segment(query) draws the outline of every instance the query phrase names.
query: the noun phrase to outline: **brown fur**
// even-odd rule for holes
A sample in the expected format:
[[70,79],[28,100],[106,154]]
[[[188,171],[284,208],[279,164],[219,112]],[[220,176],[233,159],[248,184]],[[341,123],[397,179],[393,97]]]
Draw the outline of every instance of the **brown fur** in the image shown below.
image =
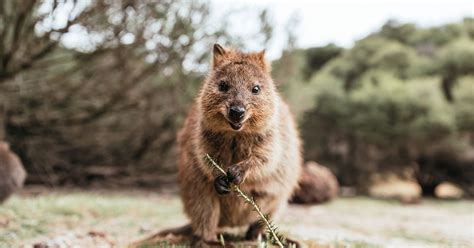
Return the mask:
[[18,189],[22,187],[26,177],[26,173],[20,160],[17,155],[12,152],[9,147],[8,143],[0,141],[0,203],[1,203],[8,199],[10,195],[14,193]]
[[[202,87],[195,103],[192,107],[183,127],[178,136],[179,150],[179,180],[181,188],[181,195],[185,211],[191,221],[193,234],[202,240],[209,241],[216,241],[216,232],[219,227],[252,226],[247,235],[254,237],[256,233],[261,233],[263,229],[256,230],[254,225],[257,220],[257,214],[235,194],[227,195],[218,195],[212,183],[219,174],[211,169],[204,157],[208,154],[227,170],[231,168],[241,171],[244,179],[240,186],[242,190],[253,195],[265,214],[269,214],[274,219],[278,216],[278,212],[284,208],[299,178],[302,161],[300,139],[292,116],[288,108],[277,92],[269,73],[269,67],[264,59],[264,52],[254,53],[244,53],[227,50],[218,45],[214,45],[213,67]],[[226,116],[230,105],[238,103],[246,107],[246,114],[242,127],[238,132],[232,129]],[[229,92],[220,92],[217,85],[223,80],[229,84]],[[252,88],[257,84],[262,88],[258,95],[252,94]]]
[[298,184],[299,186],[296,190],[292,198],[291,202],[301,204],[314,204],[323,203],[331,200],[337,197],[339,189],[339,185],[337,180],[333,173],[327,168],[323,166],[311,161],[306,163],[303,167],[303,171]]

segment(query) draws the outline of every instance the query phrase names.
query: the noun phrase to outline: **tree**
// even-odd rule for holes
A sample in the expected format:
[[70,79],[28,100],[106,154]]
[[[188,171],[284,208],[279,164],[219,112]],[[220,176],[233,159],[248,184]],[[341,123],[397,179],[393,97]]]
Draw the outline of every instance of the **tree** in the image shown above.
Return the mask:
[[437,71],[441,73],[442,78],[441,85],[443,92],[447,100],[451,102],[455,101],[452,91],[453,86],[457,81],[459,77],[466,75],[474,75],[474,39],[463,39],[455,40],[441,49],[437,55],[435,65]]
[[125,178],[145,184],[149,184],[171,177],[163,175],[175,173],[174,145],[176,132],[203,77],[202,72],[208,65],[208,56],[212,43],[219,39],[225,42],[233,38],[219,22],[210,24],[208,3],[199,1],[144,0],[130,1],[94,1],[89,3],[72,1],[5,1],[1,3],[2,18],[1,35],[6,38],[2,40],[0,58],[3,62],[0,72],[0,84],[1,108],[4,114],[0,119],[4,137],[21,156],[30,174],[29,182],[60,184],[89,184],[91,180],[109,178],[111,183],[130,184]]
[[[472,20],[468,18],[462,22],[429,28],[420,28],[410,24],[388,23],[378,32],[369,35],[323,64],[309,79],[299,79],[298,87],[284,88],[286,93],[301,101],[289,101],[297,109],[304,109],[300,124],[304,141],[305,159],[318,161],[328,166],[334,171],[342,185],[354,186],[364,193],[370,185],[371,179],[385,173],[394,173],[401,177],[418,181],[425,195],[433,194],[436,186],[446,181],[460,185],[468,195],[472,197],[474,185],[472,181],[474,145],[474,114],[474,89],[472,61]],[[320,48],[294,51],[294,57],[304,57]],[[310,60],[295,60],[300,68],[310,67]],[[439,30],[443,30],[453,36],[446,35]],[[444,88],[439,87],[440,80]],[[283,59],[274,64],[280,64]]]
[[319,70],[328,62],[332,59],[340,55],[343,51],[343,49],[333,44],[328,44],[328,45],[320,47],[309,48],[306,52],[306,61],[305,76],[308,80],[313,74]]

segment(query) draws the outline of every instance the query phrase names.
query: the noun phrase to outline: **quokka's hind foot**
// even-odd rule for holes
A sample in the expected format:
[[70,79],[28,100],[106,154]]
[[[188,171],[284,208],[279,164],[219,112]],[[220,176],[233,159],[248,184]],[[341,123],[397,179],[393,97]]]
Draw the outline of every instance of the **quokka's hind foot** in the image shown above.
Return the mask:
[[[265,231],[265,227],[260,224],[261,223],[256,222],[252,224],[251,224],[248,229],[245,235],[245,239],[250,241],[254,241],[257,240],[259,235],[265,240],[269,240],[266,232]],[[284,247],[286,247],[303,248],[302,244],[298,241],[293,239],[286,238],[287,246]]]
[[265,235],[265,228],[260,224],[256,222],[250,225],[245,235],[245,239],[251,241],[257,240],[258,236],[261,235],[262,235],[263,238]]
[[[285,248],[302,248],[307,247],[305,246],[300,242],[296,240],[288,238],[285,238],[285,242],[283,244]],[[263,237],[268,237],[265,235],[263,235]]]
[[[264,240],[268,240],[268,236],[265,232],[265,228],[260,225],[257,223],[251,225],[246,233],[245,238],[245,239],[249,241],[253,241],[257,240],[260,234],[263,239]],[[300,248],[304,247],[299,241],[292,239],[286,238],[286,243],[288,244],[284,247],[295,248]]]

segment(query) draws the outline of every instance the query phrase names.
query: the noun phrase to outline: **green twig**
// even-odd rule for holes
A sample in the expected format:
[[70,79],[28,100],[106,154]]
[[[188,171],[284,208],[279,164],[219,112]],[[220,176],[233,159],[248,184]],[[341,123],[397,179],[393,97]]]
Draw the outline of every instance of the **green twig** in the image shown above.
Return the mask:
[[[266,226],[267,230],[275,244],[282,248],[284,247],[283,242],[282,243],[283,237],[277,233],[277,228],[269,219],[269,217],[262,213],[261,209],[260,208],[254,200],[254,199],[242,191],[238,185],[233,185],[233,189],[240,197],[244,199],[244,201],[252,206],[254,210],[258,213],[259,217],[261,223]],[[210,154],[206,154],[207,161],[208,160],[209,160],[213,168],[219,170],[222,174],[227,175],[224,169],[215,162],[209,155]]]

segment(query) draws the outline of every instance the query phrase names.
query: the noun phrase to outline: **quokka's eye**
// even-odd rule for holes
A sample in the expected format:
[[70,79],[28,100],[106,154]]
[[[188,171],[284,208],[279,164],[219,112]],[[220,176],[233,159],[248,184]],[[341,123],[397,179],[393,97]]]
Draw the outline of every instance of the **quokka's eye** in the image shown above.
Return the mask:
[[226,92],[230,89],[229,88],[228,84],[224,81],[220,81],[218,85],[218,90],[221,92]]
[[258,86],[254,86],[252,89],[252,93],[256,95],[257,94],[259,94],[261,89],[260,90],[260,86],[256,85]]

